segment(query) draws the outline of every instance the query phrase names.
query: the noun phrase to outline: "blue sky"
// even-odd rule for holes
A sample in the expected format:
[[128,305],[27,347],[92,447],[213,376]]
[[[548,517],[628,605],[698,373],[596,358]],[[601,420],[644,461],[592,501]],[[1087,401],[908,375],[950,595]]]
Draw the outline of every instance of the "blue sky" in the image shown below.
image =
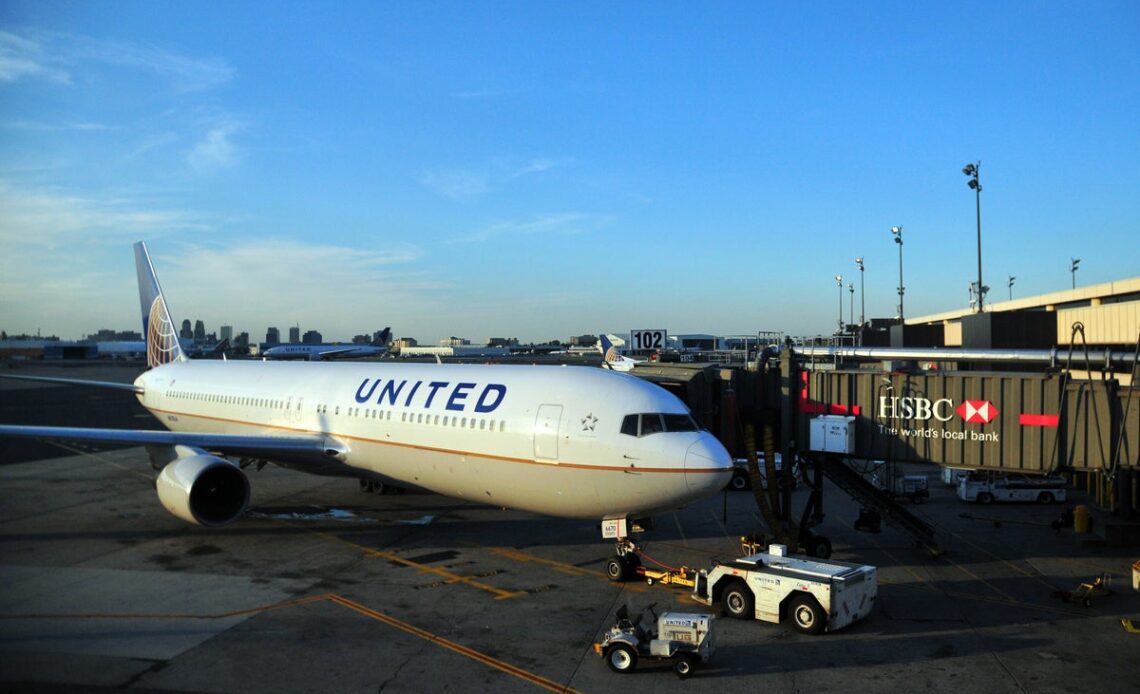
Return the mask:
[[349,3],[57,2],[5,0],[0,15],[0,329],[75,338],[103,327],[137,330],[139,319],[130,242],[146,239],[176,320],[202,318],[210,331],[225,323],[262,340],[267,326],[312,328],[335,340],[392,325],[396,335],[418,338],[516,336],[525,341],[660,327],[672,332],[828,334],[839,319],[837,273],[861,290],[854,256],[865,257],[867,317],[895,316],[899,257],[889,227],[904,226],[905,314],[913,316],[966,307],[977,261],[974,195],[960,169],[981,160],[984,279],[992,301],[1008,298],[1006,277],[1015,275],[1014,298],[1068,288],[1070,257],[1080,257],[1079,286],[1140,275],[1140,5],[1134,2],[1039,3],[651,3],[465,2]]

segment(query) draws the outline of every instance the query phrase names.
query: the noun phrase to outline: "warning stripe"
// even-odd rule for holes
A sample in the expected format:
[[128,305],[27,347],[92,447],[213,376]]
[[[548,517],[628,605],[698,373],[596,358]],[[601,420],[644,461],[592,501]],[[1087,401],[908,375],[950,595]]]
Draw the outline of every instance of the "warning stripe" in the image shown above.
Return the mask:
[[818,414],[851,415],[858,416],[862,414],[862,409],[860,405],[854,405],[850,406],[839,404],[829,404],[810,402],[805,402],[800,405],[801,412],[808,414]]
[[1020,424],[1026,426],[1059,427],[1059,415],[1027,414],[1022,413],[1019,418]]

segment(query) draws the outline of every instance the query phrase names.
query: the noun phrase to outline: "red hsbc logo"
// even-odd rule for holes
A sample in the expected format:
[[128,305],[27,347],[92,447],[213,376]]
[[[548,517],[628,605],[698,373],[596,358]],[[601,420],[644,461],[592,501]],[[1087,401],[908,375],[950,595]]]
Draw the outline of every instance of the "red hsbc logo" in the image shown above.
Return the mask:
[[987,424],[997,417],[1000,412],[989,401],[981,400],[966,400],[959,405],[956,409],[956,413],[967,423]]

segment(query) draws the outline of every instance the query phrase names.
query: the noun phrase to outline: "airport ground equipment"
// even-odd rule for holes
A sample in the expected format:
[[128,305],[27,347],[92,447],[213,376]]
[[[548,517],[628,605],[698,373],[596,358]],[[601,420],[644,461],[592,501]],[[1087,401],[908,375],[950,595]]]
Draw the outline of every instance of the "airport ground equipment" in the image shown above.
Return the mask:
[[676,570],[668,569],[650,569],[640,565],[636,570],[637,575],[645,577],[648,586],[657,583],[664,585],[676,584],[690,588],[695,588],[697,577],[697,571],[683,566]]
[[1056,591],[1055,595],[1068,602],[1079,602],[1085,607],[1091,607],[1093,598],[1104,597],[1113,593],[1109,587],[1110,577],[1106,572],[1095,577],[1092,581],[1080,583],[1074,591]]
[[845,562],[802,559],[786,556],[787,546],[774,544],[765,552],[749,555],[698,573],[692,597],[696,601],[709,606],[720,602],[729,616],[740,619],[755,619],[777,623],[789,618],[796,631],[812,634],[838,630],[870,614],[877,598],[877,571],[875,567]]
[[[736,491],[745,491],[752,489],[751,477],[748,467],[748,461],[744,458],[736,458],[734,462],[733,476],[730,480],[727,488]],[[800,475],[800,464],[798,460],[793,465],[790,476],[782,475],[782,456],[778,452],[774,457],[777,474],[777,488],[781,489],[788,484],[794,491],[798,486],[798,479]],[[763,452],[758,452],[757,457],[762,489],[768,490],[767,476],[765,474],[765,460]]]
[[613,672],[630,673],[637,667],[639,659],[672,660],[674,672],[681,678],[688,678],[699,664],[708,662],[714,652],[713,616],[707,614],[672,612],[655,613],[652,603],[636,618],[630,620],[627,609],[624,605],[617,610],[617,623],[606,632],[601,641],[594,644],[595,651]]
[[1007,502],[1032,502],[1046,504],[1066,501],[1066,479],[1054,476],[1030,476],[1018,474],[998,477],[985,473],[969,475],[958,481],[957,497],[965,501],[975,501],[982,504],[988,504],[996,501]]

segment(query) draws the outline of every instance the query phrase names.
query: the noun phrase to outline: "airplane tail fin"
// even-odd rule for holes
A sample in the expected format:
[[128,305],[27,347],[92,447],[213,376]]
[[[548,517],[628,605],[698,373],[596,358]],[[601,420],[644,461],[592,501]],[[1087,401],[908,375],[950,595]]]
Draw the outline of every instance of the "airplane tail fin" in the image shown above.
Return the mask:
[[154,272],[146,246],[144,242],[136,242],[134,246],[143,328],[147,351],[147,366],[151,368],[175,361],[187,361],[178,339],[178,333],[171,318],[157,277]]
[[372,345],[378,347],[382,347],[387,345],[391,336],[391,331],[390,327],[385,327],[380,333],[376,340],[373,341]]
[[603,354],[603,361],[607,363],[612,363],[620,360],[620,356],[617,349],[608,338],[605,334],[599,336],[602,354]]

